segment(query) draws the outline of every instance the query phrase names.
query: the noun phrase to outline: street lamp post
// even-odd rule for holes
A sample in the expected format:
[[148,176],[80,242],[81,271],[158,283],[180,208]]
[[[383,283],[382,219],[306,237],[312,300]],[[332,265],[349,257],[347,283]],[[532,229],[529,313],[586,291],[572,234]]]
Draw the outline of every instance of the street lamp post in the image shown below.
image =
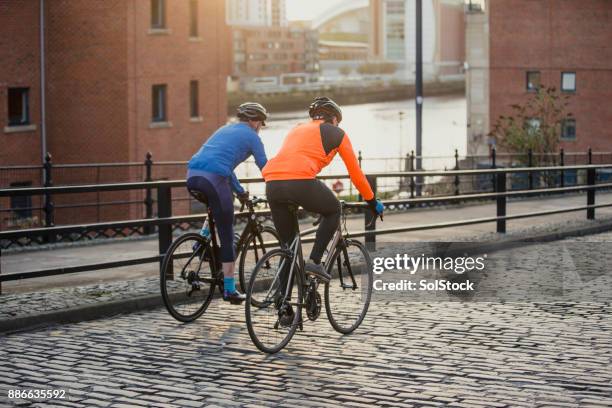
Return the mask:
[[[416,157],[416,164],[417,170],[422,170],[422,118],[423,96],[423,79],[422,38],[422,0],[416,0]],[[417,184],[416,189],[417,197],[421,195],[422,176],[418,176],[417,179]]]
[[399,111],[399,164],[398,171],[402,171],[403,151],[403,123],[404,111]]

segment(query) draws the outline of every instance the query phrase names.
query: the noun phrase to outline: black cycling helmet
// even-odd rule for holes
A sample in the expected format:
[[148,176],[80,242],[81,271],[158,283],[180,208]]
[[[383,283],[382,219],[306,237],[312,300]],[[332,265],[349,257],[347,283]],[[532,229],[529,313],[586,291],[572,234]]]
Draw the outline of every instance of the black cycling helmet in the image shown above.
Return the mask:
[[267,111],[264,106],[258,103],[254,102],[246,102],[237,107],[237,117],[242,120],[248,120],[261,121],[264,126],[268,116]]
[[331,99],[327,97],[316,97],[309,107],[309,114],[311,118],[323,117],[325,119],[331,119],[331,117],[335,116],[340,124],[342,120],[342,112],[338,104]]

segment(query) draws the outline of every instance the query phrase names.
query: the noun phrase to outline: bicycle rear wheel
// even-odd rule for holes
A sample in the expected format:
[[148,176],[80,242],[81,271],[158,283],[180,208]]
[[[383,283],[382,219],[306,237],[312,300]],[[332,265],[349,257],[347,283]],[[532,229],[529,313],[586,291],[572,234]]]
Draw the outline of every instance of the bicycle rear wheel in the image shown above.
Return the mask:
[[[255,233],[251,233],[245,240],[241,248],[239,248],[240,256],[238,270],[240,286],[244,293],[250,281],[252,270],[262,257],[273,249],[280,247],[278,232],[272,226],[261,226]],[[275,242],[275,246],[266,247],[265,244]]]
[[335,330],[341,333],[346,334],[353,332],[361,323],[365,317],[370,303],[373,283],[372,262],[368,252],[360,241],[344,240],[344,244],[341,242],[330,260],[332,267],[331,271],[332,279],[325,287],[324,296],[327,316],[330,323]]
[[176,239],[169,248],[163,260],[160,272],[160,284],[163,301],[169,313],[176,319],[182,322],[190,322],[195,320],[203,314],[210,303],[214,290],[214,282],[212,270],[212,261],[208,258],[211,251],[209,242],[200,235],[195,233],[187,233]]
[[259,350],[268,353],[276,353],[286,346],[294,334],[301,321],[301,310],[302,288],[300,276],[294,271],[294,283],[289,294],[289,299],[285,298],[286,281],[292,259],[290,253],[281,249],[274,249],[260,259],[252,273],[246,295],[246,303],[245,312],[248,331],[253,342]]

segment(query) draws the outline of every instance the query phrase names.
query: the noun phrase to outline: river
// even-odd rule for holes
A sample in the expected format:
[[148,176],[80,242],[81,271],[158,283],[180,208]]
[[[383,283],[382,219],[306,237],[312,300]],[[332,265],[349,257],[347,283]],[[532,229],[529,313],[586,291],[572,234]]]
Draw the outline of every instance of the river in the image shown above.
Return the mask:
[[[362,152],[364,170],[368,172],[383,171],[397,171],[400,166],[400,159],[415,149],[416,131],[415,100],[410,100],[351,105],[343,107],[343,121],[340,126],[348,133],[355,150]],[[428,169],[441,169],[454,166],[454,152],[457,148],[461,157],[466,154],[466,98],[461,95],[426,97],[423,109],[423,168]],[[306,111],[275,113],[271,112],[267,127],[260,132],[268,157],[273,157],[279,149],[286,134],[298,123],[309,119]],[[258,176],[259,172],[252,162],[238,167],[238,177]],[[337,156],[329,167],[325,169],[323,174],[347,173],[341,159]]]

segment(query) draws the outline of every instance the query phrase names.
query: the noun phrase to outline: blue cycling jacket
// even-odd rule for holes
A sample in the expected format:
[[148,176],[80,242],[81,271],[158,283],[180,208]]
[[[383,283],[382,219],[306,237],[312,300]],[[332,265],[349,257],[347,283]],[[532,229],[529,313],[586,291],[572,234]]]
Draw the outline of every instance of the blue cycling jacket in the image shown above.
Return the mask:
[[248,124],[242,122],[223,126],[219,129],[207,140],[196,154],[191,159],[188,164],[188,169],[213,173],[230,178],[231,185],[233,190],[238,193],[244,192],[243,188],[240,184],[234,172],[236,167],[250,156],[253,155],[256,163],[260,170],[266,165],[267,159],[262,141],[258,135]]

